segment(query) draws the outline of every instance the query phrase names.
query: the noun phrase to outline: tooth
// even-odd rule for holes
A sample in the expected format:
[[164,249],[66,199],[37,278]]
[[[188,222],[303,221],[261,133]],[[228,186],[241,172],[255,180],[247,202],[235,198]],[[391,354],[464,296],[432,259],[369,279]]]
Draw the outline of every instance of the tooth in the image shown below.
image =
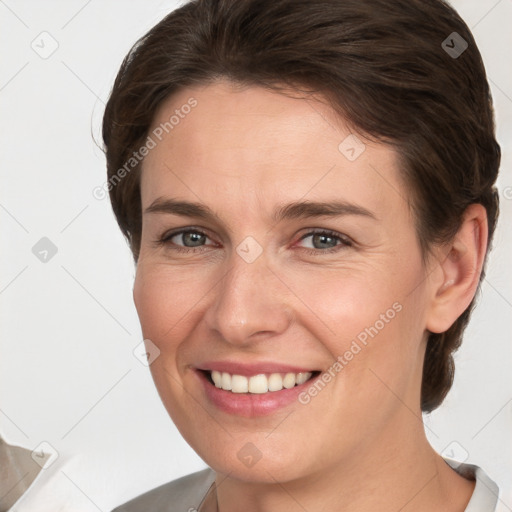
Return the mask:
[[275,373],[268,375],[260,374],[249,377],[238,375],[232,375],[226,372],[222,372],[214,370],[210,372],[213,383],[218,388],[235,393],[244,393],[263,394],[267,392],[273,392],[282,390],[283,388],[290,389],[297,385],[301,385],[311,378],[313,372],[300,372],[296,374],[290,372],[284,375],[279,373]]
[[275,373],[270,375],[268,379],[268,390],[271,391],[279,391],[283,389],[283,381],[282,377],[279,373]]
[[233,393],[247,393],[248,391],[248,381],[247,377],[239,375],[233,375],[231,378],[231,389]]
[[284,378],[283,381],[283,387],[287,389],[293,388],[294,387],[296,382],[295,375],[294,373],[287,373]]
[[211,372],[211,377],[214,383],[217,388],[221,388],[222,386],[222,376],[220,372],[215,370]]
[[260,394],[268,392],[268,382],[267,378],[264,374],[260,374],[255,376],[250,377],[248,384],[248,392],[253,393]]
[[312,373],[310,372],[300,372],[302,373],[298,373],[296,377],[296,381],[297,385],[303,384],[305,382],[312,376]]
[[224,372],[222,373],[222,377],[221,386],[223,390],[225,390],[230,391],[232,388],[231,375],[228,373]]

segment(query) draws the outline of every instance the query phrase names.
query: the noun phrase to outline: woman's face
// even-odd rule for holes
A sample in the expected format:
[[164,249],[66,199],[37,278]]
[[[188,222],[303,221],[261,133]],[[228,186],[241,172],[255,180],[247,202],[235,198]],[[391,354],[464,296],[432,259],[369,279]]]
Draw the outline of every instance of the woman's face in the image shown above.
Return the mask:
[[393,456],[411,428],[420,426],[419,402],[424,343],[432,285],[424,267],[408,202],[409,193],[399,177],[397,155],[390,147],[357,139],[325,103],[312,99],[293,98],[256,87],[235,90],[227,81],[183,90],[162,104],[153,123],[141,177],[143,224],[141,248],[134,288],[134,298],[152,362],[150,368],[163,403],[187,442],[216,471],[247,481],[289,481],[366,458],[369,453]]

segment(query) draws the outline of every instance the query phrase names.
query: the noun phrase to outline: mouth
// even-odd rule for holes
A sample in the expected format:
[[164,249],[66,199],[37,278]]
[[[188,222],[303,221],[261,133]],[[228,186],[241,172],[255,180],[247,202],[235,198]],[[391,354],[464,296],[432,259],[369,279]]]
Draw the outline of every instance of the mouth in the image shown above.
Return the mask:
[[268,416],[288,407],[294,407],[301,404],[299,397],[307,387],[314,385],[315,381],[319,379],[322,372],[307,366],[297,366],[273,361],[239,362],[226,360],[204,362],[199,366],[192,367],[204,392],[205,403],[223,413],[250,418]]
[[210,384],[221,390],[234,394],[260,395],[265,394],[270,394],[300,386],[320,375],[320,371],[313,371],[293,373],[294,372],[278,373],[259,373],[252,375],[248,375],[232,374],[226,371],[212,370],[199,370]]

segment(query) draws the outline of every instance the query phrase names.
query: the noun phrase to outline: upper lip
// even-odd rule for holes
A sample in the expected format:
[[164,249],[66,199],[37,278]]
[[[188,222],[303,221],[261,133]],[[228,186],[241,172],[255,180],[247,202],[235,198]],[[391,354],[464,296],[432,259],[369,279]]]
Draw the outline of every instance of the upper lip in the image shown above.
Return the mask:
[[260,374],[285,373],[297,373],[314,372],[314,369],[287,364],[265,361],[250,363],[246,363],[231,361],[207,361],[195,366],[196,369],[206,371],[211,371],[215,370],[228,373],[234,375],[252,376]]

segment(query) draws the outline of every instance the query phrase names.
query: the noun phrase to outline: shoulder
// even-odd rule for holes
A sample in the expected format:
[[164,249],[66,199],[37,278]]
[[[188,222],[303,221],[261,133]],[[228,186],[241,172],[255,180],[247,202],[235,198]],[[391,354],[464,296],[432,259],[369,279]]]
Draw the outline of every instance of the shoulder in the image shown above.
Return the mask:
[[198,509],[201,502],[207,493],[215,479],[215,472],[208,467],[207,469],[194,473],[170,482],[149,491],[114,509],[112,512],[140,512],[150,510],[153,512],[171,512],[176,511],[185,512],[191,509]]
[[499,496],[499,489],[496,483],[485,473],[483,469],[475,465],[460,463],[450,459],[445,458],[445,461],[456,471],[462,476],[469,479],[474,479],[476,483],[473,494],[464,512],[495,512]]

